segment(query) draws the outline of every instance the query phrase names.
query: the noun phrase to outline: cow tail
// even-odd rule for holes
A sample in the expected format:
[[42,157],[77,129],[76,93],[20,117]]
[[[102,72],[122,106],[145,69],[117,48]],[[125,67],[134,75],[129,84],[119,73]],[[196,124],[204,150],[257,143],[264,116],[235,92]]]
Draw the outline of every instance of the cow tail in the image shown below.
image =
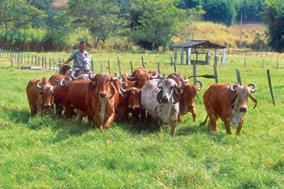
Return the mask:
[[207,113],[205,120],[199,124],[201,125],[199,126],[202,126],[206,124],[209,116],[208,115]]

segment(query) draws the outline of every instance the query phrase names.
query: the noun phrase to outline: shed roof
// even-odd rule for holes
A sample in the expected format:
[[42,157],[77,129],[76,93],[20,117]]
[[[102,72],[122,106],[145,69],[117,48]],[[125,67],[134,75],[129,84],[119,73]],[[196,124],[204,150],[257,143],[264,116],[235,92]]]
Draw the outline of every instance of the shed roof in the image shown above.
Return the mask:
[[207,40],[189,40],[191,41],[187,41],[180,44],[175,45],[172,47],[181,48],[208,48],[219,49],[223,49],[227,47],[225,46],[214,43],[211,42]]

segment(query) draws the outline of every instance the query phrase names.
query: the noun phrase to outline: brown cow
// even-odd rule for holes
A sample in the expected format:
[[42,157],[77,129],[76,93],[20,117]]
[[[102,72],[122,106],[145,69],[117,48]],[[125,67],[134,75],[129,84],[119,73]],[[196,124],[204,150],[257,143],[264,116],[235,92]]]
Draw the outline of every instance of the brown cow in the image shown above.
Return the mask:
[[71,79],[70,77],[59,74],[60,75],[54,75],[49,78],[50,84],[54,86],[56,86],[54,90],[54,99],[55,109],[56,115],[61,116],[62,114],[63,106],[63,102],[65,98],[66,92],[66,86],[61,83],[63,83],[62,81],[66,82],[67,81],[71,81]]
[[111,125],[115,117],[115,110],[119,102],[119,94],[113,82],[117,80],[117,77],[112,78],[109,74],[105,73],[100,73],[95,76],[92,80],[89,87],[89,95],[87,99],[88,111],[88,118],[90,125],[94,121],[101,131],[105,128],[109,128]]
[[117,118],[118,120],[122,120],[123,121],[128,119],[128,115],[131,111],[132,115],[136,122],[139,118],[139,114],[141,109],[140,105],[141,93],[141,89],[134,87],[130,87],[126,89],[124,89],[123,84],[122,87],[120,89],[121,96],[120,97],[119,103],[116,110]]
[[87,107],[86,102],[89,92],[89,86],[91,82],[90,80],[75,80],[68,82],[68,84],[66,86],[65,93],[66,94],[60,97],[60,102],[65,108],[65,117],[68,119],[72,118],[74,109],[76,109],[82,112],[87,112],[88,106]]
[[240,134],[241,129],[243,124],[244,116],[248,109],[247,105],[249,96],[255,104],[254,108],[256,107],[257,103],[256,99],[250,94],[256,92],[256,87],[254,84],[250,84],[246,87],[247,86],[242,86],[238,84],[233,85],[225,84],[212,84],[206,91],[203,96],[204,102],[205,107],[208,115],[207,115],[206,119],[203,123],[207,123],[207,119],[209,116],[209,127],[215,132],[217,131],[216,124],[217,119],[220,118],[224,123],[227,134],[231,134],[230,124],[231,122],[233,126],[237,127],[236,134]]
[[52,86],[47,78],[43,77],[42,80],[30,80],[26,88],[26,91],[30,109],[31,113],[32,117],[33,116],[37,113],[41,113],[44,111],[43,110],[51,108],[53,104],[54,98],[53,99],[54,86]]
[[148,72],[143,68],[136,68],[133,73],[132,75],[127,77],[127,82],[131,81],[136,83],[134,84],[136,85],[132,86],[127,83],[129,87],[133,87],[142,88],[144,84],[150,80],[151,79],[157,79],[159,77],[157,73],[152,71],[148,71]]
[[195,97],[198,91],[200,91],[202,88],[201,82],[199,88],[197,88],[197,86],[189,84],[187,79],[179,73],[176,72],[169,75],[168,78],[175,80],[178,85],[182,90],[182,91],[179,102],[180,106],[179,119],[180,121],[180,115],[184,115],[188,113],[189,112],[191,112],[193,120],[194,122],[196,118],[195,101]]

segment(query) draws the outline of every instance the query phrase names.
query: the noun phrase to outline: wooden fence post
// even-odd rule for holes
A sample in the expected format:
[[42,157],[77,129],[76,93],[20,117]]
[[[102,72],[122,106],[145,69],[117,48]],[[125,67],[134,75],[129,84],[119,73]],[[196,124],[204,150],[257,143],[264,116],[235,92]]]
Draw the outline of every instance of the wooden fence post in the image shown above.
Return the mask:
[[236,69],[236,73],[237,81],[241,86],[242,84],[240,72],[240,70],[238,69]]
[[121,68],[120,61],[118,57],[117,58],[118,70],[120,76],[122,71],[121,70]]
[[197,67],[196,62],[194,62],[193,67],[193,82],[195,86],[197,82],[197,76],[196,78],[197,74]]
[[269,85],[270,93],[272,98],[272,102],[275,107],[276,104],[273,92],[271,78],[270,70],[268,68],[267,70],[268,84]]
[[41,67],[44,68],[44,57],[42,55],[41,62]]
[[264,58],[262,58],[262,67],[263,71],[265,67],[264,61]]
[[145,65],[143,56],[141,56],[141,63],[143,68],[145,68]]
[[109,74],[111,74],[111,70],[110,61],[108,59],[108,68]]
[[102,74],[103,71],[102,64],[100,62],[100,71]]
[[49,69],[51,69],[51,58],[49,58]]
[[158,61],[157,66],[157,71],[160,76],[160,63]]
[[215,79],[215,83],[218,83],[218,75],[217,66],[214,65],[214,73]]
[[130,67],[131,75],[133,72],[133,64],[131,60],[130,62]]
[[174,48],[174,64],[177,64],[177,48]]
[[177,72],[177,69],[175,61],[174,64],[174,72]]
[[12,55],[10,59],[11,63],[11,64],[12,69],[14,67],[13,64],[13,57]]
[[39,67],[41,63],[40,62],[41,60],[39,55],[38,58],[38,65]]
[[277,70],[279,67],[279,53],[277,56]]

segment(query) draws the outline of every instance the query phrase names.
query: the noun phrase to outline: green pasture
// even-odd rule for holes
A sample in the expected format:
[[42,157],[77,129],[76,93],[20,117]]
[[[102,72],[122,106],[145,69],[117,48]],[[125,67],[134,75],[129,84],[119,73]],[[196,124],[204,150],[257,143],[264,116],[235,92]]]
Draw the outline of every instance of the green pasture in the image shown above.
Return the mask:
[[[177,125],[176,134],[174,138],[169,137],[169,127],[165,125],[161,132],[153,129],[138,129],[142,125],[130,123],[114,123],[109,130],[102,133],[97,129],[89,128],[85,119],[82,124],[76,120],[68,121],[50,116],[38,115],[30,120],[29,111],[25,90],[27,84],[30,79],[50,76],[56,72],[46,71],[20,70],[16,68],[10,68],[10,60],[2,54],[0,61],[0,188],[147,188],[247,188],[283,188],[284,184],[284,71],[284,62],[280,57],[279,62],[280,69],[276,69],[276,57],[260,57],[254,56],[247,56],[246,68],[243,63],[244,57],[239,55],[228,55],[226,66],[218,66],[219,83],[236,83],[235,67],[240,69],[243,84],[256,83],[258,91],[254,94],[258,101],[257,109],[252,109],[253,103],[249,100],[249,108],[240,137],[234,134],[230,136],[226,135],[223,124],[219,120],[217,134],[211,133],[207,127],[198,125],[204,120],[206,113],[203,106],[202,95],[206,89],[214,80],[199,79],[204,83],[205,88],[196,96],[197,122],[193,122],[190,113],[182,118],[182,122]],[[95,72],[100,72],[101,67],[104,72],[108,72],[106,61],[110,60],[112,72],[118,72],[117,65],[117,56],[121,62],[122,73],[130,72],[129,62],[133,61],[134,67],[141,66],[141,54],[119,53],[98,53],[92,55],[95,63]],[[157,69],[157,63],[160,63],[162,75],[173,72],[173,66],[169,64],[171,54],[143,54],[146,69]],[[276,102],[276,106],[272,105],[266,74],[266,69],[270,69]],[[198,66],[198,74],[213,74],[213,66]],[[179,66],[176,70],[188,76],[192,75],[192,66]],[[65,53],[45,53],[40,56],[67,58],[69,54]],[[262,66],[262,59],[265,59],[264,70]]]

